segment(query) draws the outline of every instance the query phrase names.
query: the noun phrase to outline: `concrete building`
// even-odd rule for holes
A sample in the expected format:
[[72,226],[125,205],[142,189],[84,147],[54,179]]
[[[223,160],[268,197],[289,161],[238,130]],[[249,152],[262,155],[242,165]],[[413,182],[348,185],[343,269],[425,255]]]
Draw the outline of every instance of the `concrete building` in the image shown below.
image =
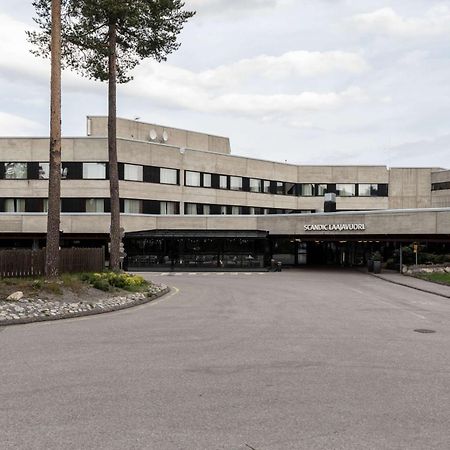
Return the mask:
[[[418,241],[447,243],[449,238],[450,202],[450,171],[438,168],[388,168],[384,166],[299,166],[232,155],[228,138],[127,120],[118,119],[118,149],[122,219],[129,265],[144,267],[163,266],[173,262],[182,266],[261,266],[274,256],[291,264],[311,262],[363,262],[369,245]],[[107,245],[110,207],[109,195],[106,117],[87,117],[87,137],[67,138],[63,140],[62,195],[62,246]],[[0,246],[43,246],[45,241],[48,176],[48,138],[0,138]],[[323,214],[325,193],[336,193],[336,214]]]

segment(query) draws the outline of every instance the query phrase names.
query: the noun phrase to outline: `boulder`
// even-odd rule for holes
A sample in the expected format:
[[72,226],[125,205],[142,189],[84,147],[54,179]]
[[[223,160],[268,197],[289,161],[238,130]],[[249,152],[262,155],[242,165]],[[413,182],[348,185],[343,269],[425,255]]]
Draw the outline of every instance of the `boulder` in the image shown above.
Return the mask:
[[17,301],[21,300],[24,296],[23,292],[21,291],[17,291],[8,296],[6,300],[9,301]]

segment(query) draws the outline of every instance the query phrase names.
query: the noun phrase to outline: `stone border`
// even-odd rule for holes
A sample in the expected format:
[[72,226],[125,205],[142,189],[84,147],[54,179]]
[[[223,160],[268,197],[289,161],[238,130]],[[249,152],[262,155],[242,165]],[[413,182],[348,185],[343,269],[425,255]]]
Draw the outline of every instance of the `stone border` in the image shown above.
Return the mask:
[[[90,316],[124,310],[152,302],[167,294],[172,290],[168,287],[163,285],[161,290],[158,292],[148,296],[144,293],[136,293],[125,297],[130,302],[105,307],[101,307],[102,303],[100,302],[95,305],[92,309],[70,313],[64,313],[52,315],[51,316],[47,315],[29,317],[25,317],[17,319],[5,320],[0,320],[0,330],[1,330],[8,326],[21,325],[34,323],[70,319]],[[121,297],[113,297],[107,300],[113,300]]]

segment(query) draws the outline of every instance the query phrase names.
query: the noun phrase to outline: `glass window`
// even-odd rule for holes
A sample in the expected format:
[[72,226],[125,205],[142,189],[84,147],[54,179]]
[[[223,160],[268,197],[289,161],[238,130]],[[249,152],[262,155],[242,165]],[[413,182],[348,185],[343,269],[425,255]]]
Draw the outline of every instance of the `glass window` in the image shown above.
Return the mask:
[[355,185],[353,184],[337,184],[336,187],[339,196],[344,197],[351,197],[355,196],[356,192]]
[[124,167],[124,180],[133,181],[137,181],[142,182],[143,180],[143,166],[130,164],[125,164]]
[[316,196],[324,196],[327,192],[327,184],[317,184],[316,187]]
[[138,200],[134,200],[126,199],[124,201],[124,213],[131,214],[141,214],[142,212],[142,201]]
[[190,203],[186,203],[188,204],[185,204],[185,211],[186,215],[197,215],[197,204]]
[[240,206],[232,206],[232,215],[241,215],[242,211]]
[[160,183],[165,184],[170,184],[177,185],[178,183],[178,179],[177,181],[178,175],[178,171],[175,169],[160,168]]
[[5,179],[27,179],[27,163],[4,163],[5,173]]
[[301,184],[300,187],[300,195],[303,196],[313,196],[314,194],[314,185],[312,184]]
[[280,195],[284,195],[285,193],[285,187],[283,182],[276,182],[276,194]]
[[203,176],[203,187],[208,188],[212,187],[212,178],[211,174],[204,173]]
[[220,207],[221,213],[221,215],[226,215],[227,213],[227,208],[226,206],[222,206]]
[[105,211],[104,203],[104,199],[87,199],[86,202],[86,212],[89,213],[104,213]]
[[203,205],[203,214],[205,215],[209,215],[211,214],[211,210],[210,205]]
[[43,212],[48,213],[48,199],[43,199]]
[[295,183],[291,183],[287,182],[286,184],[285,182],[285,189],[286,195],[296,195],[296,185]]
[[14,213],[25,212],[25,199],[5,199],[4,206],[4,212]]
[[173,215],[177,214],[178,204],[177,202],[160,202],[160,213],[163,215]]
[[220,189],[228,189],[228,184],[227,179],[228,177],[224,175],[220,175],[219,180],[219,185]]
[[83,179],[106,179],[106,163],[83,163]]
[[49,172],[50,170],[49,163],[39,163],[39,179],[41,180],[45,180],[49,179]]
[[373,197],[382,196],[380,190],[380,185],[376,184],[359,184],[359,196],[366,197],[372,196]]
[[242,190],[243,186],[243,179],[240,177],[231,176],[230,179],[230,189],[239,191]]
[[186,186],[190,186],[199,187],[201,186],[201,174],[198,172],[186,171],[185,174]]
[[253,192],[258,192],[258,193],[262,192],[262,184],[263,184],[262,180],[256,179],[250,179],[250,191]]
[[266,180],[265,180],[262,181],[263,187],[263,192],[266,193],[270,193],[270,181]]
[[[41,162],[40,164],[39,162],[39,179],[42,180],[47,180],[49,179],[50,171],[50,167],[49,163],[45,162]],[[61,178],[66,180],[68,172],[68,168],[63,168],[61,165]]]
[[160,202],[160,214],[163,215],[176,215],[177,213],[177,203],[175,202]]

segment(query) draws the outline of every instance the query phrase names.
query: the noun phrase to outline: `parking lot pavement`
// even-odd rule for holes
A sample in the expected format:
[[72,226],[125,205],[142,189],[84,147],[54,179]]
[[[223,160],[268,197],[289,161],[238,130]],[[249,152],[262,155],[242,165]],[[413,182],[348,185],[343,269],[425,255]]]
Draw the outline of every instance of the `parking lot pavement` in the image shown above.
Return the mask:
[[[403,287],[357,272],[306,269],[279,273],[194,276],[187,273],[171,278],[164,276],[164,283],[173,286],[171,294],[156,303],[130,310],[86,319],[12,327],[0,332],[1,385],[0,422],[2,449],[75,449],[236,450],[395,449],[419,450],[448,449],[450,440],[450,300]],[[146,274],[148,278],[157,280],[154,274]]]

